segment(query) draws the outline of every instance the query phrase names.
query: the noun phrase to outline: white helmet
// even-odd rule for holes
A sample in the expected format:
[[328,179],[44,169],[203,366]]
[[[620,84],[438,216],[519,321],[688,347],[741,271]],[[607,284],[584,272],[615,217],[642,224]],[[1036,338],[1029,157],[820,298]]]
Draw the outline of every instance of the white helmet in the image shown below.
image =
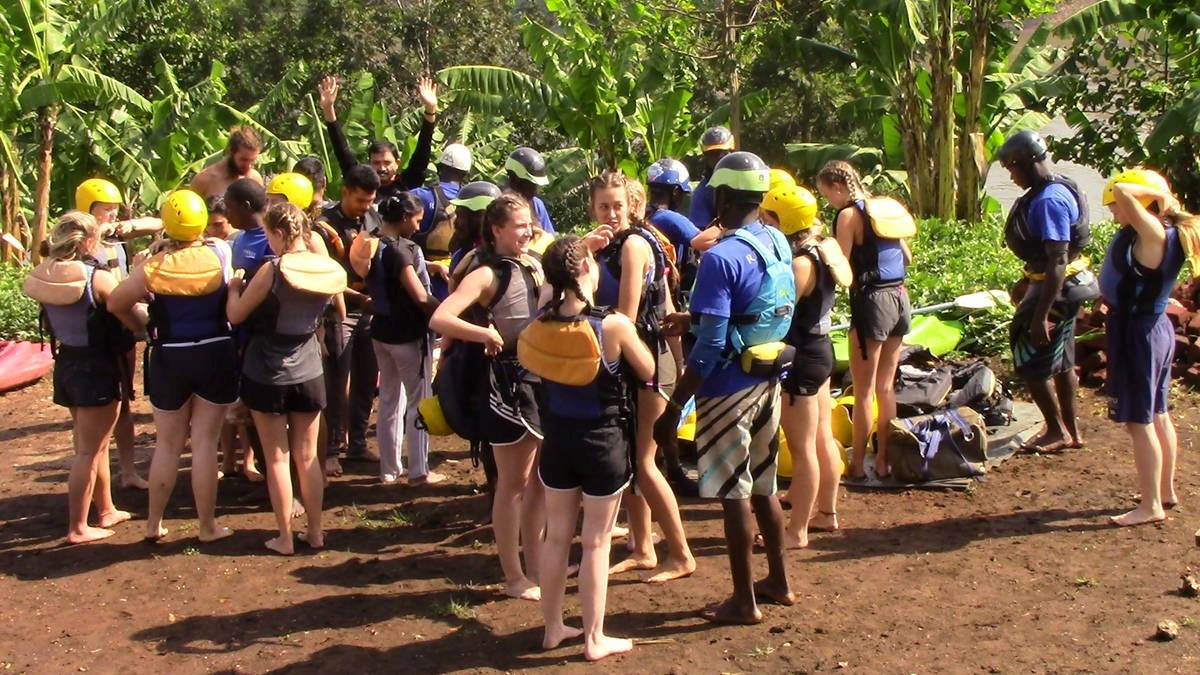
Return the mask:
[[470,171],[472,166],[472,155],[470,149],[466,146],[460,143],[453,143],[446,146],[442,153],[438,163],[462,171]]

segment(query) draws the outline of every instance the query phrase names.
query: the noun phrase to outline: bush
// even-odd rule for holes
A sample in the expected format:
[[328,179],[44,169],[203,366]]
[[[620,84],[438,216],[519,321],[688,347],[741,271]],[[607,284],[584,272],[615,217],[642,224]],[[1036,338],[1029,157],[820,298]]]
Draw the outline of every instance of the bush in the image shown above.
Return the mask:
[[24,265],[0,264],[0,340],[39,340],[38,323],[39,308],[37,303],[22,293],[22,285],[31,268]]

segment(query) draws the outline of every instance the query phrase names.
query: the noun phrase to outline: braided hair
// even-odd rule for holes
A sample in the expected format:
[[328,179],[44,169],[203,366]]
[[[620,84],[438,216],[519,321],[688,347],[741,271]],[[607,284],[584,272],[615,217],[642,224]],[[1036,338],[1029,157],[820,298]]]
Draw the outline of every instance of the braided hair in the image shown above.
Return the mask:
[[817,182],[826,185],[841,184],[846,187],[852,200],[864,198],[870,195],[861,181],[860,175],[851,163],[841,160],[831,160],[824,165],[817,176]]
[[579,284],[579,278],[583,273],[583,261],[588,257],[588,248],[583,238],[575,235],[567,235],[555,240],[547,249],[542,258],[543,269],[546,280],[551,286],[553,295],[547,311],[539,318],[544,321],[556,314],[570,291],[590,305]]
[[289,202],[282,202],[269,207],[264,220],[264,227],[274,232],[283,240],[283,251],[276,252],[280,255],[291,250],[297,241],[303,242],[307,237],[309,230],[309,223],[307,215],[304,211]]

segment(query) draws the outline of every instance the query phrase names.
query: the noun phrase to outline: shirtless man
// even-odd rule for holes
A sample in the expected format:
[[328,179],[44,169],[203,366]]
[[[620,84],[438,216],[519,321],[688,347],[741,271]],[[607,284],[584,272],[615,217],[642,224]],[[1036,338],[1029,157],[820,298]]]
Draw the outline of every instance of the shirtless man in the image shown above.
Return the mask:
[[223,159],[204,168],[191,181],[190,188],[204,197],[215,195],[223,195],[230,184],[241,178],[250,178],[261,185],[264,181],[261,174],[253,167],[263,147],[261,136],[251,127],[239,126],[232,129],[228,140]]

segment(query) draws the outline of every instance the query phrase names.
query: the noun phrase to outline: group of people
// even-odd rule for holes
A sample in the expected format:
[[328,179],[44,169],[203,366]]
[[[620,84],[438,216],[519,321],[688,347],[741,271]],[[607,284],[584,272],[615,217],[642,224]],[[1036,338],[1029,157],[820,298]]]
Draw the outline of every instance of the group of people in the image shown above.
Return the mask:
[[[266,480],[280,533],[265,545],[280,554],[324,546],[321,505],[326,476],[341,473],[340,457],[376,459],[382,483],[434,484],[446,478],[431,469],[419,404],[429,397],[435,354],[468,349],[487,371],[475,402],[493,504],[491,518],[507,596],[542,602],[547,649],[582,635],[589,660],[629,650],[632,642],[604,634],[607,576],[646,569],[645,581],[662,584],[695,571],[676,495],[721,500],[733,593],[701,611],[713,623],[762,622],[761,602],[793,604],[784,551],[808,546],[811,531],[836,530],[839,483],[889,475],[888,433],[877,434],[874,461],[868,463],[873,428],[886,429],[897,411],[893,385],[912,310],[903,281],[912,257],[902,208],[871,196],[851,163],[831,160],[815,177],[815,189],[836,212],[826,236],[814,194],[752,153],[737,150],[730,130],[715,126],[700,137],[705,171],[696,185],[680,161],[663,157],[648,168],[645,182],[609,169],[589,182],[591,230],[559,238],[537,188],[548,183],[544,158],[530,147],[517,148],[504,161],[507,185],[470,181],[471,150],[450,143],[436,162],[437,181],[425,186],[437,110],[436,87],[427,79],[417,83],[425,119],[405,169],[395,144],[378,140],[361,164],[336,120],[337,79],[319,85],[320,105],[342,174],[340,200],[325,202],[326,169],[312,156],[267,181],[253,168],[262,144],[251,128],[234,130],[223,158],[166,198],[160,218],[119,219],[120,191],[106,179],[85,180],[50,235],[46,260],[32,271],[25,290],[41,303],[56,346],[54,401],[72,414],[76,457],[69,476],[69,543],[102,540],[131,515],[113,505],[107,448],[115,428],[125,485],[144,486],[134,469],[129,408],[136,341],[145,339],[144,388],[155,413],[156,443],[150,467],[147,541],[169,536],[162,523],[184,445],[191,446],[192,482],[201,542],[232,534],[215,520],[220,451],[229,472],[240,448],[246,476]],[[1073,182],[1052,172],[1041,137],[1021,131],[1000,148],[999,159],[1026,193],[1015,205],[1006,229],[1008,247],[1025,263],[1025,285],[1012,326],[1013,364],[1047,421],[1029,448],[1048,453],[1083,444],[1075,407],[1072,324],[1081,304],[1104,294],[1112,363],[1110,415],[1132,436],[1142,502],[1113,522],[1127,526],[1161,519],[1174,502],[1175,437],[1166,403],[1172,340],[1164,310],[1184,258],[1199,252],[1194,227],[1158,174],[1137,168],[1110,179],[1103,199],[1123,228],[1111,244],[1098,284],[1080,254],[1089,237],[1085,201]],[[850,369],[856,393],[849,467],[844,467],[831,431],[832,309],[839,285],[851,294]],[[563,623],[563,592],[580,509],[582,628]],[[692,481],[680,463],[677,436],[683,409],[695,403],[698,480]],[[630,556],[609,568],[610,543],[620,507],[627,509]],[[792,457],[793,479],[785,494],[775,485],[781,427]],[[367,446],[367,425],[378,389],[377,458]],[[766,550],[767,575],[755,581],[752,553],[757,541]],[[123,242],[153,233],[149,249],[129,257]],[[659,523],[667,555],[658,558],[653,522]],[[307,527],[293,534],[293,517],[303,512]],[[792,504],[786,524],[780,498]]]

